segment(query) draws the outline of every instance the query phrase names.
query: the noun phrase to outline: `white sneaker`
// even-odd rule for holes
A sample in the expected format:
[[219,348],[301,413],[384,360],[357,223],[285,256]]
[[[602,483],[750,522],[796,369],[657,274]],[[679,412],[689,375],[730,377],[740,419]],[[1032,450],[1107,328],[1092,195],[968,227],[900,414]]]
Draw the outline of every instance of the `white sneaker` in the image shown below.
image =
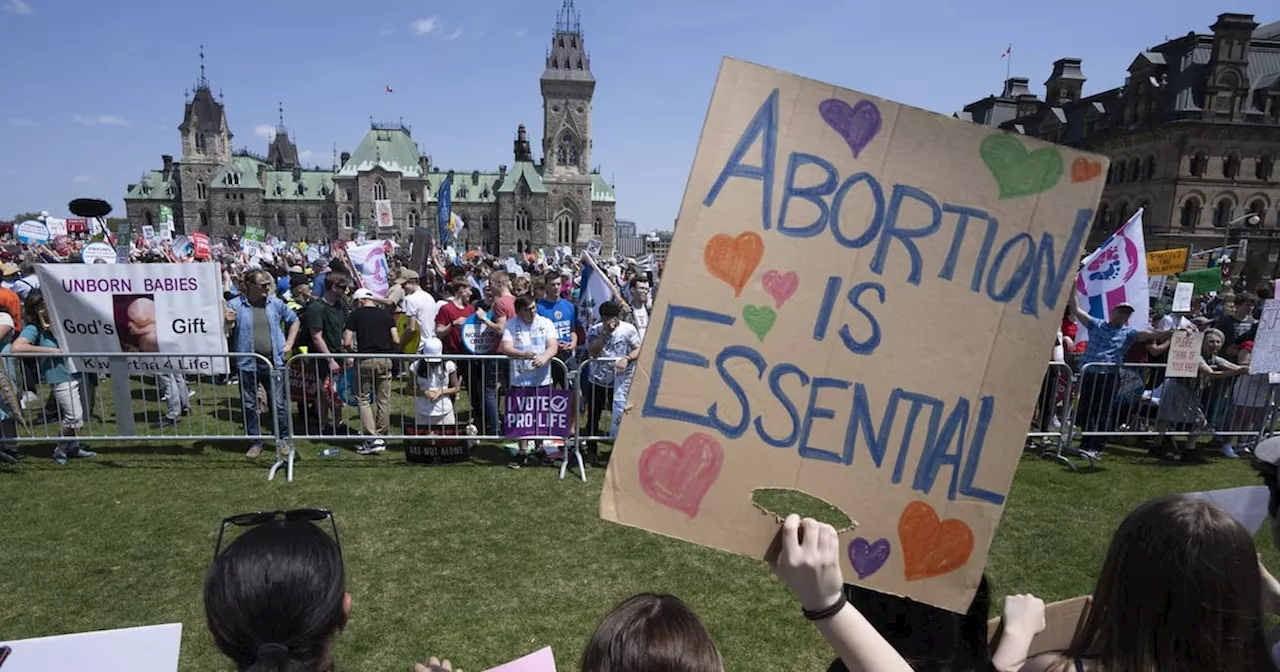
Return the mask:
[[386,447],[384,441],[380,439],[366,442],[361,444],[356,451],[358,454],[365,455],[376,454],[385,451]]

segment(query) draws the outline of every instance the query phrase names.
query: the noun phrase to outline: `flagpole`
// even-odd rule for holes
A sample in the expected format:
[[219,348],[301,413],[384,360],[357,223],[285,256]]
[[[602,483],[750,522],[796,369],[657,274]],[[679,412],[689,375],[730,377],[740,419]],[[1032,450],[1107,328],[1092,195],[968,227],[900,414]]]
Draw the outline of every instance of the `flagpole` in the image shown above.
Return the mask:
[[1012,56],[1011,43],[1006,51],[1006,73],[1005,82],[1008,82],[1011,76],[1011,68]]

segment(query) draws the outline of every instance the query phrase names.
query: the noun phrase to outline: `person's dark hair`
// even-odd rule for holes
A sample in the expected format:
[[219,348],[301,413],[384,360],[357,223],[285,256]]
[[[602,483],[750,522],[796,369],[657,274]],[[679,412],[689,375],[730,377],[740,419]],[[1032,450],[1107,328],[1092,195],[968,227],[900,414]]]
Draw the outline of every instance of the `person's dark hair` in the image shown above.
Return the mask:
[[599,310],[599,314],[602,319],[617,317],[621,315],[621,308],[618,303],[612,301],[608,301],[600,305]]
[[623,602],[602,619],[585,647],[579,672],[650,672],[657,669],[666,672],[723,672],[722,658],[705,626],[685,603],[671,595],[639,594]]
[[[880,593],[851,584],[845,584],[846,597],[917,672],[968,672],[987,669],[990,658],[987,627],[990,608],[990,588],[987,577],[983,575],[968,612],[961,615],[906,598]],[[844,663],[838,659],[828,668],[828,672],[849,672]]]
[[36,291],[32,291],[28,295],[23,307],[24,314],[23,319],[24,323],[36,325],[39,330],[45,328],[38,319],[38,315],[42,310],[48,316],[45,302],[41,293]]
[[1259,287],[1256,293],[1259,300],[1266,300],[1274,298],[1274,292],[1272,287],[1268,285],[1264,285]]
[[352,277],[344,273],[331,270],[325,277],[324,284],[325,291],[333,291],[353,284]]
[[522,294],[514,298],[514,307],[516,311],[522,311],[528,309],[533,309],[535,306],[535,302],[531,295],[527,294]]
[[1180,495],[1157,498],[1135,508],[1116,529],[1094,591],[1092,605],[1056,668],[1068,671],[1073,658],[1094,658],[1102,670],[1223,670],[1259,672],[1272,670],[1261,607],[1262,580],[1252,536],[1226,512],[1206,500]]
[[638,283],[652,284],[647,272],[640,272],[630,280],[629,285],[633,290]]
[[471,288],[470,282],[464,278],[457,278],[449,283],[449,288],[454,296],[459,296],[464,291]]
[[562,277],[559,271],[554,270],[550,270],[545,272],[542,277],[547,284],[558,281],[562,281]]
[[1257,296],[1247,292],[1243,292],[1234,296],[1234,303],[1236,306],[1247,305],[1251,306],[1257,304]]
[[331,645],[336,633],[345,626],[345,582],[342,558],[335,540],[314,523],[275,521],[248,529],[216,557],[205,581],[204,604],[208,628],[218,649],[232,661],[239,672],[319,672],[330,669]]
[[334,273],[350,275],[349,270],[344,262],[338,258],[334,258],[329,261],[328,265],[331,273]]

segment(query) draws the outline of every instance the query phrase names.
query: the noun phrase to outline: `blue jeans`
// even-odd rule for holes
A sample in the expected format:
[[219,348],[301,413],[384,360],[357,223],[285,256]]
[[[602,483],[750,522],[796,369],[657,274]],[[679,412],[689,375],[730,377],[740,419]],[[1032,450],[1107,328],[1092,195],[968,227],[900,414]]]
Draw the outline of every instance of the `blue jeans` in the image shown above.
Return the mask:
[[260,382],[265,388],[269,405],[273,407],[277,423],[276,436],[281,439],[289,439],[289,410],[285,400],[285,384],[278,371],[268,366],[264,362],[254,361],[254,366],[250,368],[241,368],[238,376],[245,430],[248,435],[253,436],[261,434],[258,388]]
[[610,437],[616,438],[622,421],[633,377],[632,373],[615,376],[611,413],[612,423]]

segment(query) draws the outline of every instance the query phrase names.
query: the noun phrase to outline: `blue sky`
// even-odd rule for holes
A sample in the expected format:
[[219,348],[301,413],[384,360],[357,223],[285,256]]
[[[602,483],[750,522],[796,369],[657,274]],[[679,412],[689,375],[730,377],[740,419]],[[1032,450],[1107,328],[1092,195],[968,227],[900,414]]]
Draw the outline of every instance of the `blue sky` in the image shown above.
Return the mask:
[[[224,95],[236,146],[265,153],[268,141],[259,131],[276,124],[278,103],[306,161],[329,167],[334,149],[353,151],[370,121],[404,119],[436,165],[463,171],[511,164],[515,128],[525,122],[538,148],[542,129],[538,80],[561,0],[488,0],[481,2],[390,0],[367,4],[333,0],[221,0],[212,3],[165,0],[0,0],[0,181],[0,220],[32,209],[64,214],[67,201],[80,195],[108,198],[122,214],[124,189],[147,169],[159,168],[161,154],[178,154],[184,91],[197,79],[199,44],[204,43],[208,78]],[[1012,4],[987,0],[647,0],[576,0],[596,79],[593,161],[617,187],[619,218],[636,220],[642,230],[668,229],[676,217],[720,58],[728,54],[946,114],[999,89],[1007,67],[1000,54],[1013,43],[1012,75],[1029,77],[1038,94],[1055,58],[1082,57],[1087,94],[1120,84],[1136,52],[1189,31],[1206,32],[1220,11],[1255,13],[1260,23],[1280,19],[1274,0],[1215,6],[1193,0],[1079,0],[1069,3]]]

